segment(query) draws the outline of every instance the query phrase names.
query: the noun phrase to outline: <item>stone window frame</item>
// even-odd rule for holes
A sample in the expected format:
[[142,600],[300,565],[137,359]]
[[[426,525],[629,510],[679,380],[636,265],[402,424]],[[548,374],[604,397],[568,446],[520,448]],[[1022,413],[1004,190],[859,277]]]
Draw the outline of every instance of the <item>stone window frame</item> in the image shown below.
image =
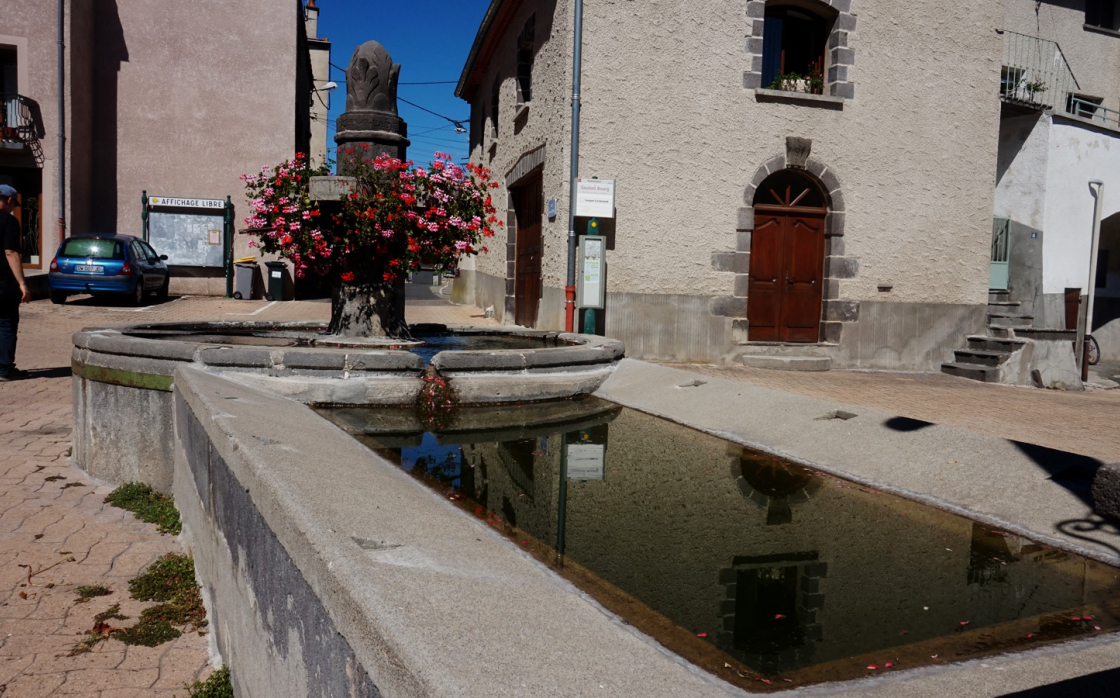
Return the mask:
[[506,272],[505,279],[504,318],[513,319],[515,312],[517,219],[512,191],[521,180],[543,169],[546,161],[546,144],[541,144],[523,154],[507,173],[505,179],[506,201],[506,228],[507,232],[506,249]]
[[[529,17],[517,39],[515,82],[516,94],[516,104],[518,116],[532,103],[532,74],[535,61],[535,13]],[[524,94],[528,86],[528,97]]]
[[[855,51],[850,45],[850,35],[856,28],[856,15],[851,12],[852,0],[808,0],[813,3],[831,8],[838,13],[828,40],[826,54],[828,58],[828,66],[826,76],[828,83],[827,87],[829,96],[847,100],[854,99],[854,85],[853,79]],[[751,26],[746,42],[746,52],[750,58],[749,69],[743,73],[743,87],[747,89],[765,90],[761,82],[762,74],[765,13],[767,3],[774,0],[747,0],[746,14]],[[798,96],[796,92],[790,96]]]
[[713,297],[711,311],[714,316],[732,318],[732,333],[736,344],[748,344],[749,321],[747,317],[751,240],[754,227],[754,199],[757,188],[772,174],[785,169],[797,169],[814,177],[826,193],[829,212],[826,217],[821,322],[818,343],[839,344],[845,324],[859,321],[859,301],[840,300],[841,281],[857,278],[859,273],[859,259],[846,256],[844,236],[845,228],[845,202],[840,181],[832,168],[815,159],[807,158],[802,166],[799,162],[787,162],[787,154],[772,158],[758,168],[744,191],[743,204],[737,211],[735,252],[713,252],[712,269],[733,274],[731,295]]

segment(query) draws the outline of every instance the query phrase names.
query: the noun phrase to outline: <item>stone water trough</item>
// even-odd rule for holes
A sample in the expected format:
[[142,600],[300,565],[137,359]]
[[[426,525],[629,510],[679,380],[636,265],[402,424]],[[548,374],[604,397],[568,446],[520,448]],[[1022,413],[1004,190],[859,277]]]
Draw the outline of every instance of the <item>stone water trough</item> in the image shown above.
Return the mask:
[[[456,391],[458,402],[465,405],[532,402],[591,394],[604,382],[624,353],[623,343],[604,337],[512,328],[451,327],[439,325],[413,326],[412,331],[420,341],[340,341],[322,334],[326,326],[303,323],[221,322],[211,323],[145,324],[84,329],[73,336],[74,461],[92,475],[112,482],[143,481],[166,493],[172,487],[172,392],[177,368],[191,366],[259,390],[309,405],[413,405],[424,382],[426,360]],[[438,351],[444,345],[456,349]]]

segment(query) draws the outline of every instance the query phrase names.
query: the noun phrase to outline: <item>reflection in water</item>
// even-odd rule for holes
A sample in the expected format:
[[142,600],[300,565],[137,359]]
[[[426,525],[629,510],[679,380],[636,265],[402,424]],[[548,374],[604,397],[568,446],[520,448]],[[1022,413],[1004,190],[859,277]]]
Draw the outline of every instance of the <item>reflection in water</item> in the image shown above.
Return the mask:
[[736,684],[759,689],[761,679],[785,686],[867,675],[869,666],[906,668],[1110,630],[1120,625],[1120,582],[1117,570],[901,498],[890,496],[637,412],[588,399],[524,408],[463,408],[447,430],[423,434],[397,413],[384,410],[322,410],[324,415],[500,531],[596,597],[605,606],[684,657]]

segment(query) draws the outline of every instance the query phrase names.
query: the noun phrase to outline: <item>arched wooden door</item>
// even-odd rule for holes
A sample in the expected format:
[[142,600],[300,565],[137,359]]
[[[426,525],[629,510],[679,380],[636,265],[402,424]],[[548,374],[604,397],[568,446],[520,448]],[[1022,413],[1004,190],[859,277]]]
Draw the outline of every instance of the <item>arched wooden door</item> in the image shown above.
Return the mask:
[[825,231],[825,223],[828,210],[824,192],[813,178],[794,170],[783,170],[770,176],[758,187],[754,201],[755,225],[751,240],[748,311],[749,341],[768,341],[814,343],[818,341],[821,321]]
[[517,226],[515,251],[516,255],[515,276],[515,324],[526,327],[536,327],[538,309],[542,293],[541,260],[543,253],[542,226],[541,219],[544,212],[542,176],[537,172],[524,184],[512,190]]

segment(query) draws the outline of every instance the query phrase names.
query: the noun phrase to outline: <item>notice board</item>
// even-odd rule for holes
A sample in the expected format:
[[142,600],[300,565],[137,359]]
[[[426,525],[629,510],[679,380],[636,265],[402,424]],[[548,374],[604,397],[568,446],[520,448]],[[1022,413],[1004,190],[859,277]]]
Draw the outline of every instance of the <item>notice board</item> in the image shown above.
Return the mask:
[[147,240],[157,252],[168,257],[167,265],[224,268],[227,256],[224,243],[226,202],[219,200],[179,199],[164,197],[150,197],[147,202]]

